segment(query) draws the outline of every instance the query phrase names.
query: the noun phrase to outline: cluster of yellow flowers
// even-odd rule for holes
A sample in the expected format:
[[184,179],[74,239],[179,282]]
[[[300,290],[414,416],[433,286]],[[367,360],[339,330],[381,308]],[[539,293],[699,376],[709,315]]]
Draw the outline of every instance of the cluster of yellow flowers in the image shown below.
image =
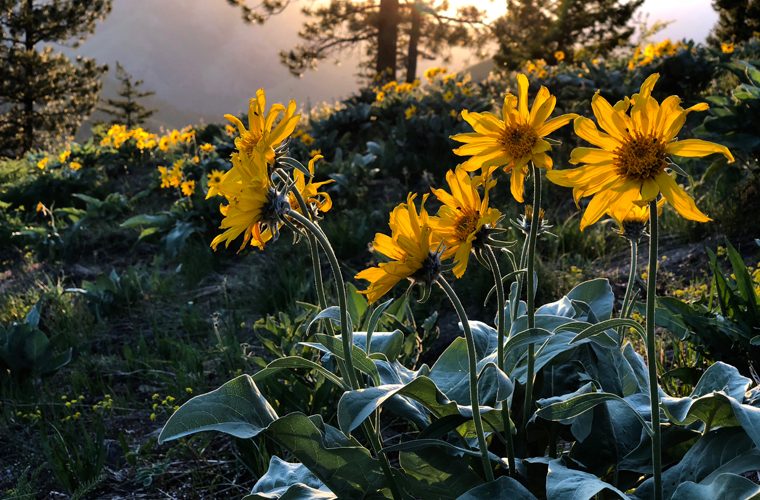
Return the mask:
[[124,125],[119,124],[115,124],[110,127],[99,144],[104,147],[111,147],[115,149],[120,149],[122,145],[131,140],[135,142],[135,146],[140,150],[153,149],[157,148],[163,152],[167,152],[179,145],[186,144],[191,144],[195,138],[195,132],[190,125],[180,130],[175,129],[168,131],[162,136],[147,131],[140,127],[129,129]]
[[394,80],[386,83],[380,87],[374,87],[373,90],[375,93],[375,99],[378,103],[382,102],[390,95],[402,95],[409,94],[420,86],[420,80],[416,79],[412,83],[406,82],[400,83]]
[[[174,396],[168,395],[162,399],[160,394],[154,393],[151,398],[153,402],[151,406],[152,411],[148,418],[154,422],[157,418],[157,412],[168,413],[173,413],[177,411],[179,407]],[[187,394],[192,394],[192,388],[187,387],[185,390]]]
[[161,185],[159,186],[163,189],[179,188],[184,196],[191,196],[195,191],[195,181],[191,179],[186,179],[183,169],[185,163],[185,159],[179,159],[175,161],[170,169],[164,166],[158,166],[157,169],[160,175]]
[[441,67],[432,67],[424,71],[424,77],[431,83],[436,77],[441,76],[445,76],[448,72],[447,68]]
[[546,78],[549,74],[547,69],[548,65],[544,59],[539,59],[534,61],[532,60],[526,61],[523,67],[523,69],[527,74],[540,79]]
[[304,145],[308,147],[314,144],[315,140],[313,136],[312,136],[302,128],[298,128],[300,129],[295,130],[292,137],[300,140]]
[[[82,168],[82,164],[79,162],[71,159],[72,152],[69,144],[65,149],[60,153],[57,158],[60,165],[68,164],[68,167],[73,171],[77,171]],[[50,158],[47,155],[39,160],[36,164],[37,168],[42,171],[46,170],[50,162]]]
[[642,47],[640,46],[636,47],[632,56],[628,63],[628,69],[632,70],[638,67],[645,66],[660,58],[674,55],[686,46],[680,41],[672,42],[669,38],[657,43],[649,43]]

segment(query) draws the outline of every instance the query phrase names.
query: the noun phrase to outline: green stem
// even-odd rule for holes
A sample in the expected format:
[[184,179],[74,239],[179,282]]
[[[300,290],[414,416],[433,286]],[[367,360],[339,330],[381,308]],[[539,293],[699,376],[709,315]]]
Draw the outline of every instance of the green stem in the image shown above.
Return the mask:
[[[321,229],[309,219],[295,211],[291,210],[288,215],[296,220],[306,229],[311,249],[311,253],[318,299],[321,308],[325,308],[327,304],[322,277],[318,251],[316,243],[319,242],[328,258],[336,281],[341,315],[341,329],[345,360],[339,360],[341,368],[352,389],[359,389],[359,382],[353,367],[352,352],[353,343],[352,336],[352,331],[349,325],[345,290],[346,290],[337,258],[328,239]],[[380,451],[383,447],[379,432],[379,427],[375,428],[370,421],[365,421],[362,426],[365,435],[369,441],[374,454],[380,458],[381,465],[388,480],[393,498],[397,499],[404,498],[398,485],[388,458],[385,454]],[[332,325],[328,322],[328,332],[333,332]]]
[[[515,300],[510,302],[511,323],[515,321],[518,315],[520,299],[522,288],[523,273],[518,273],[516,280],[516,287]],[[525,269],[525,262],[528,242],[528,238],[525,238],[520,255],[518,267],[514,271]]]
[[[530,231],[528,237],[527,268],[527,288],[526,292],[527,314],[527,324],[529,330],[535,328],[535,296],[534,292],[535,286],[534,269],[535,263],[536,243],[540,221],[541,185],[540,169],[532,164],[532,176],[534,181],[533,204]],[[532,343],[528,345],[528,352],[523,420],[523,425],[526,429],[532,411],[535,362],[535,347]]]
[[491,467],[480,411],[479,402],[477,372],[477,363],[475,346],[473,337],[465,310],[455,292],[448,282],[443,277],[438,277],[436,281],[448,297],[454,307],[462,325],[467,345],[468,355],[469,387],[473,418],[481,455],[485,475],[488,482],[493,481],[494,477],[493,471]]
[[[632,297],[637,271],[638,244],[634,239],[630,239],[630,267],[628,280],[625,292],[620,315],[621,318],[626,318],[630,316],[630,304]],[[622,347],[625,329],[622,327],[618,329],[619,341],[619,345]]]
[[[493,274],[496,290],[497,302],[498,311],[497,309],[497,365],[501,370],[505,372],[505,357],[504,350],[506,322],[505,315],[505,294],[501,271],[495,254],[491,246],[485,245],[485,252],[489,265]],[[516,472],[515,459],[515,454],[512,431],[509,400],[507,399],[502,404],[502,417],[506,438],[509,469],[509,475],[514,476]]]
[[659,390],[657,374],[655,335],[655,315],[656,279],[658,256],[658,210],[656,200],[652,200],[649,205],[650,219],[650,227],[649,260],[646,311],[647,358],[649,377],[649,385],[651,408],[651,417],[653,434],[652,441],[652,452],[654,491],[654,500],[662,500],[661,453],[661,442],[659,400]]

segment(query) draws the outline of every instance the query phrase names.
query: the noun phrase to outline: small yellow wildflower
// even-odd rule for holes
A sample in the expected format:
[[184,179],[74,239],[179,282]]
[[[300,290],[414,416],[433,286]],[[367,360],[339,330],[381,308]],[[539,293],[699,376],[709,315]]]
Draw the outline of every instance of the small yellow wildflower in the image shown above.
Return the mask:
[[424,77],[429,81],[434,80],[436,76],[442,75],[447,73],[447,69],[440,67],[434,67],[427,69],[424,73]]
[[194,193],[195,189],[195,181],[193,180],[186,180],[181,183],[181,190],[184,196],[190,196]]
[[187,387],[186,386],[185,391],[187,394],[191,394],[193,393],[193,389],[191,387]]
[[67,149],[65,150],[59,154],[58,158],[60,163],[64,163],[67,161],[71,154],[71,150]]
[[301,142],[307,147],[312,145],[315,141],[314,137],[313,137],[309,134],[305,132],[300,136],[300,138]]
[[224,172],[215,169],[210,171],[207,175],[208,183],[208,192],[206,198],[210,198],[219,194],[219,187],[224,177]]
[[722,53],[727,54],[731,54],[735,51],[735,46],[733,42],[722,42],[721,45],[721,49]]
[[234,136],[236,132],[236,131],[235,127],[229,124],[228,124],[226,125],[225,126],[225,133],[230,136]]
[[[45,206],[42,202],[38,202],[36,206],[36,212],[41,212],[45,211],[46,207]],[[61,399],[65,399],[66,398],[65,396]]]
[[197,164],[196,165],[200,163],[200,157],[198,155],[194,155],[191,160],[193,164]]
[[201,152],[206,153],[210,153],[214,151],[216,149],[214,145],[209,143],[203,143],[199,148]]
[[312,157],[322,154],[321,149],[314,149],[310,151],[309,152],[309,156]]
[[71,163],[70,161],[69,168],[73,171],[77,171],[81,169],[82,168],[82,164],[76,161],[72,161]]
[[151,413],[149,417],[151,421],[155,421],[157,417],[155,413]]
[[450,102],[454,99],[455,95],[454,94],[451,90],[447,90],[443,95],[442,97],[445,102]]
[[45,157],[38,161],[36,165],[38,169],[43,170],[45,170],[49,161],[49,157]]
[[376,94],[375,101],[379,103],[379,102],[383,102],[385,98],[385,92],[381,91],[378,91]]
[[405,116],[406,120],[410,120],[413,116],[415,116],[417,112],[417,108],[414,104],[405,109]]
[[562,62],[565,58],[565,54],[563,51],[559,50],[554,53],[554,56],[557,62]]

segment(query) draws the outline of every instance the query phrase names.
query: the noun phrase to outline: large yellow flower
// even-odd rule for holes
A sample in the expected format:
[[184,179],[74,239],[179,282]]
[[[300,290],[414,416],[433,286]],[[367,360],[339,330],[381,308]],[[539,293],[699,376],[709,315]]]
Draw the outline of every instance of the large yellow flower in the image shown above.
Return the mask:
[[592,109],[598,123],[606,133],[599,130],[591,119],[580,117],[574,121],[575,133],[598,148],[579,147],[572,151],[570,163],[586,165],[575,169],[548,172],[547,177],[556,184],[573,188],[576,204],[581,197],[593,196],[581,220],[582,230],[609,212],[616,218],[622,218],[632,203],[645,204],[656,198],[661,193],[679,214],[687,219],[703,222],[711,220],[697,208],[694,201],[676,182],[668,171],[670,155],[685,157],[703,157],[713,153],[722,153],[731,163],[735,160],[727,147],[714,143],[697,139],[675,140],[684,123],[689,112],[709,109],[705,102],[686,109],[682,108],[678,96],[670,96],[659,103],[650,95],[659,75],[654,73],[643,83],[639,92],[613,106],[597,92],[592,101]]
[[251,98],[249,102],[248,121],[248,130],[238,118],[228,113],[224,117],[238,128],[239,135],[234,141],[238,151],[249,156],[253,155],[253,150],[258,147],[265,153],[267,162],[273,163],[275,154],[274,149],[280,145],[286,138],[292,134],[301,116],[296,114],[296,102],[292,99],[286,108],[280,103],[273,104],[267,113],[266,108],[266,97],[263,89],[258,89],[255,98]]
[[[293,175],[295,183],[295,187],[301,195],[307,205],[323,213],[329,211],[332,206],[332,201],[330,195],[324,191],[320,191],[321,187],[335,181],[331,180],[317,182],[313,182],[316,162],[324,158],[320,153],[312,157],[308,163],[308,169],[311,175],[307,182],[305,175],[300,169],[293,169]],[[301,209],[298,202],[293,194],[289,192],[289,202],[293,208],[301,213]]]
[[492,166],[503,166],[507,172],[511,172],[511,191],[514,198],[523,203],[524,183],[528,163],[532,161],[536,166],[550,170],[553,164],[551,158],[547,153],[552,146],[543,138],[570,122],[577,114],[566,114],[547,120],[556,106],[556,97],[551,95],[546,87],[541,87],[530,109],[528,103],[528,78],[523,74],[517,74],[518,97],[508,92],[504,100],[501,119],[489,112],[479,113],[462,110],[462,118],[472,126],[474,132],[454,135],[452,139],[466,144],[454,150],[455,155],[472,157],[462,164],[469,171]]
[[[232,157],[233,167],[217,185],[218,193],[227,198],[228,204],[221,206],[220,210],[224,216],[220,226],[225,231],[215,237],[211,244],[215,251],[220,243],[225,242],[226,247],[242,234],[243,238],[240,250],[248,243],[263,250],[265,244],[272,239],[281,222],[277,219],[278,207],[274,206],[278,201],[278,196],[270,182],[266,160],[262,151],[253,150],[254,155],[239,154]],[[233,171],[237,175],[230,175]]]
[[[436,216],[430,218],[430,224],[435,234],[443,240],[444,246],[443,258],[453,257],[455,264],[453,271],[457,279],[464,274],[468,263],[469,255],[475,241],[485,226],[493,226],[502,215],[498,210],[489,206],[488,190],[494,183],[486,177],[485,182],[480,178],[472,178],[463,167],[459,166],[453,171],[449,171],[446,176],[450,192],[443,189],[432,189],[433,194],[443,203]],[[479,192],[481,186],[485,187],[482,198]]]
[[360,293],[367,295],[368,301],[372,303],[378,300],[394,287],[400,280],[409,279],[416,281],[431,282],[437,275],[440,270],[440,264],[433,232],[430,226],[429,216],[424,206],[427,196],[423,197],[419,215],[414,202],[416,194],[409,194],[406,203],[402,203],[395,207],[390,216],[389,224],[391,229],[391,236],[380,233],[376,234],[372,244],[373,250],[392,260],[361,271],[354,278],[370,281],[368,288]]

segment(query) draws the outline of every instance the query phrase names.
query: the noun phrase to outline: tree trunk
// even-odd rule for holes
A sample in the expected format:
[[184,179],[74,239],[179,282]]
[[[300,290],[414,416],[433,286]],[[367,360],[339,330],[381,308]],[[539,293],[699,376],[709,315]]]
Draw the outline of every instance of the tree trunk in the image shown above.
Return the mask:
[[396,76],[396,69],[397,45],[399,18],[399,0],[381,0],[380,5],[378,24],[378,39],[377,60],[376,69],[378,78],[382,81],[395,80]]
[[406,68],[406,81],[411,84],[416,78],[418,51],[418,46],[420,35],[420,29],[421,15],[420,10],[421,6],[416,2],[411,7],[411,28],[407,55]]
[[[32,148],[34,140],[34,95],[31,86],[32,75],[34,70],[31,65],[31,61],[27,54],[25,57],[26,64],[24,69],[25,73],[24,78],[28,81],[24,91],[23,104],[23,117],[24,129],[21,154],[24,154]],[[33,15],[33,0],[27,0],[26,5],[26,21],[24,45],[27,53],[34,50],[34,42],[33,38],[34,34]]]

